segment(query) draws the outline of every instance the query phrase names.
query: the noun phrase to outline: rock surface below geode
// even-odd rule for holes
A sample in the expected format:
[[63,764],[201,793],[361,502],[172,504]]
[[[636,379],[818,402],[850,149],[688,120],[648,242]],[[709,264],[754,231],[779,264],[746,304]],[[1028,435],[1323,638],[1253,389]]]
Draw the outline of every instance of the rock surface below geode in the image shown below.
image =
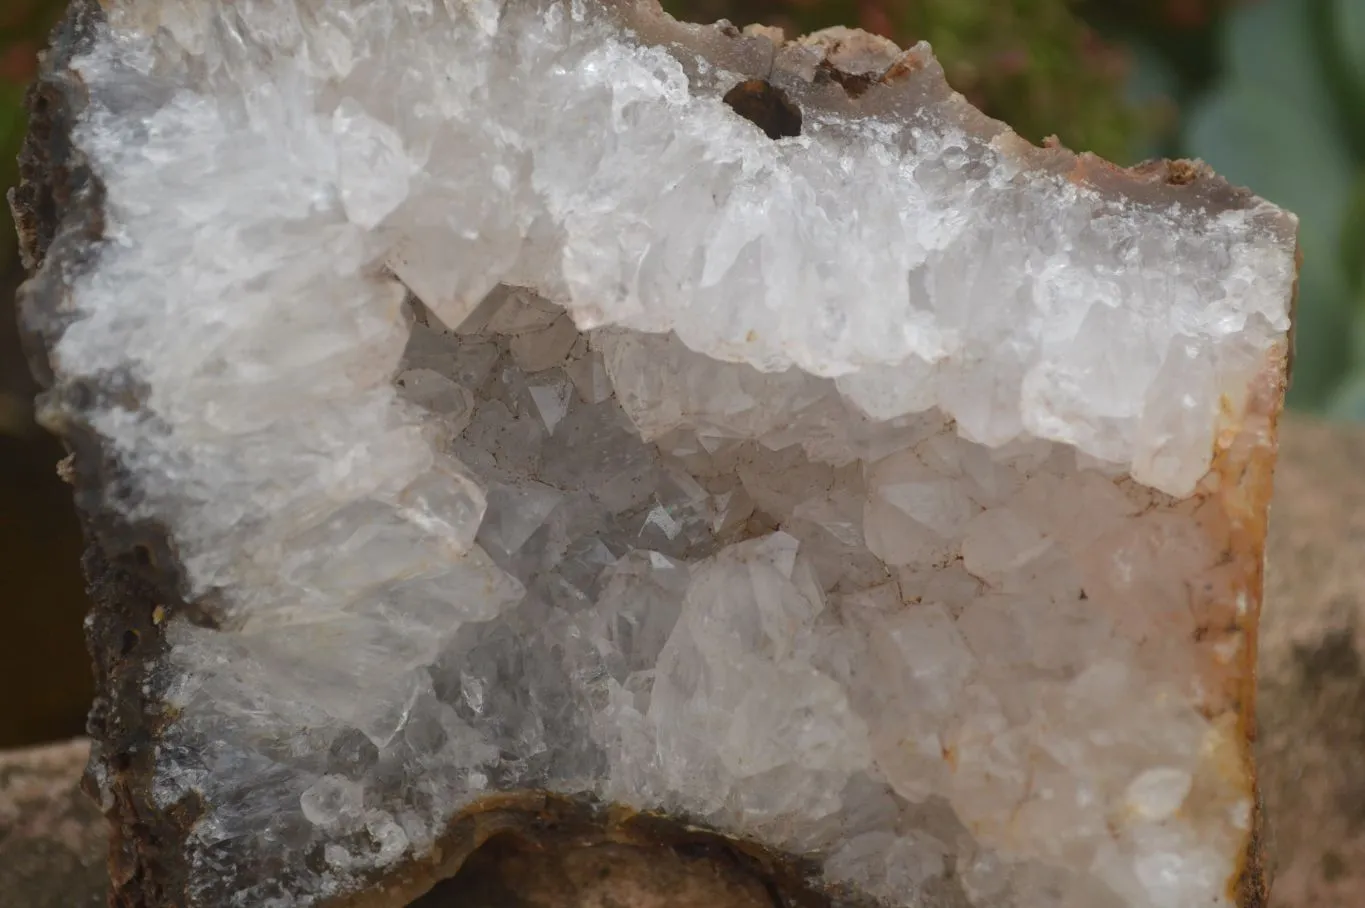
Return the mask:
[[106,868],[107,840],[104,821],[97,808],[79,788],[78,782],[89,755],[89,743],[81,739],[17,751],[0,750],[0,905],[18,908],[98,908],[106,904],[107,874]]
[[112,816],[141,825],[118,853],[125,902],[156,907],[400,904],[454,869],[518,803],[532,826],[577,803],[600,835],[633,835],[638,810],[718,832],[850,905],[1111,908],[1227,905],[1239,898],[1255,813],[1248,727],[1265,518],[1295,267],[1294,218],[1195,169],[1119,171],[1092,159],[1027,145],[950,93],[925,46],[906,52],[841,31],[798,42],[674,23],[653,7],[612,2],[172,4],[125,0],[75,7],[45,74],[17,207],[33,266],[25,311],[51,388],[43,416],[74,445],[77,494],[92,529],[96,656],[104,685],[92,773]]

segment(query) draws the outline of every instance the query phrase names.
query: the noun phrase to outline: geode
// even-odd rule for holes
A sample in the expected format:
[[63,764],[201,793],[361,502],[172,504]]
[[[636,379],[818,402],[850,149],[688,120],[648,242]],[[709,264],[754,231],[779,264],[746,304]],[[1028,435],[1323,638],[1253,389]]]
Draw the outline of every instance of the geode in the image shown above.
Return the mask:
[[1121,908],[1250,905],[1263,898],[1251,753],[1252,671],[1265,521],[1296,274],[1296,219],[1187,161],[1123,170],[1058,147],[1034,148],[954,95],[930,53],[838,28],[789,43],[772,30],[678,24],[651,3],[622,0],[106,0],[83,0],[59,29],[37,88],[16,208],[32,278],[22,300],[47,425],[67,439],[96,607],[89,628],[100,684],[89,785],[114,823],[114,904],[166,908],[404,905],[452,875],[481,844],[519,837],[546,855],[557,842],[731,853],[782,899],[829,905]]

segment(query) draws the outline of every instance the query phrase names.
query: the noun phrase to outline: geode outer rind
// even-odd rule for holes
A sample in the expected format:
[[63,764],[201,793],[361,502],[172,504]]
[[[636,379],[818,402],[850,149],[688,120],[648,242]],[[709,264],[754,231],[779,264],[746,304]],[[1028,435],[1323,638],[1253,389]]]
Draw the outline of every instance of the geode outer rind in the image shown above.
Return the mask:
[[[134,527],[107,504],[107,497],[119,484],[119,466],[104,454],[97,435],[74,415],[50,427],[69,448],[70,479],[87,543],[82,565],[93,604],[86,635],[94,663],[96,694],[88,725],[93,742],[84,786],[110,822],[110,904],[138,908],[178,904],[185,890],[184,831],[193,817],[156,809],[149,790],[156,731],[162,722],[161,705],[145,683],[149,665],[165,652],[165,643],[154,613],[179,607],[178,571],[164,532],[152,527]],[[32,278],[19,292],[19,314],[33,372],[50,395],[64,395],[76,402],[107,392],[93,388],[55,388],[46,354],[64,328],[63,312],[71,278],[86,269],[103,234],[102,187],[71,140],[72,128],[87,102],[82,84],[67,68],[72,59],[89,48],[105,15],[94,0],[74,0],[54,32],[37,78],[28,95],[29,129],[20,157],[21,184],[10,193],[24,262]],[[78,414],[79,406],[66,406],[61,412]]]
[[[113,797],[102,804],[117,827],[110,859],[118,905],[156,907],[184,903],[187,872],[183,847],[187,828],[195,821],[194,807],[182,801],[170,810],[159,807],[148,789],[158,731],[166,718],[152,666],[164,652],[163,623],[171,615],[184,615],[199,623],[213,620],[181,600],[179,569],[164,531],[153,525],[133,526],[121,515],[116,498],[125,486],[120,469],[79,414],[109,395],[135,400],[139,391],[113,374],[97,386],[55,387],[45,409],[51,426],[72,448],[75,492],[90,543],[85,565],[96,607],[90,633],[100,692],[90,728],[99,745],[92,757],[93,788]],[[24,183],[14,198],[27,264],[36,277],[24,290],[24,326],[36,349],[35,372],[48,383],[53,379],[40,351],[52,349],[64,326],[64,295],[101,237],[101,188],[67,137],[83,105],[82,86],[66,65],[84,49],[101,14],[94,2],[77,2],[54,37],[54,45],[31,97],[33,124],[23,159]],[[1282,363],[1267,362],[1262,385],[1253,392],[1237,426],[1225,427],[1213,469],[1226,480],[1219,493],[1236,524],[1234,558],[1257,564],[1264,527],[1275,419],[1282,397]],[[1254,646],[1247,645],[1225,678],[1224,705],[1237,716],[1244,741],[1251,734],[1251,686]],[[1142,194],[1155,191],[1180,170],[1156,166],[1131,175],[1082,161],[1074,164],[1079,177]],[[1259,571],[1245,579],[1251,608],[1230,610],[1225,625],[1206,628],[1210,645],[1241,634],[1254,641],[1255,604],[1259,603]],[[386,889],[401,878],[434,880],[455,868],[435,857],[394,871],[376,885]],[[1264,898],[1259,861],[1249,857],[1239,893],[1240,903],[1250,908]],[[1209,198],[1246,198],[1206,175],[1191,189]],[[449,853],[449,842],[465,835],[453,828],[445,847],[438,845],[435,854]],[[1051,158],[1053,167],[1069,167],[1074,160],[1064,155]],[[365,896],[347,896],[336,904],[361,904]]]

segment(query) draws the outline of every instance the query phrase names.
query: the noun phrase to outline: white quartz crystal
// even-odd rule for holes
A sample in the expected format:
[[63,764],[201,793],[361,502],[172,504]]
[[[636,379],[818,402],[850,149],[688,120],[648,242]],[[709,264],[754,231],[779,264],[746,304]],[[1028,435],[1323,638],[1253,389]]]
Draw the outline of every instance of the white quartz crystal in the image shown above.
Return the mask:
[[[431,847],[447,820],[490,790],[547,789],[662,810],[822,862],[827,883],[898,908],[1214,908],[1226,905],[1246,835],[1249,785],[1230,727],[1206,703],[1191,591],[1222,562],[1202,500],[1219,432],[1235,425],[1254,381],[1283,348],[1294,271],[1293,220],[1255,199],[1224,206],[1116,191],[1025,160],[1007,133],[965,115],[923,46],[908,84],[871,90],[862,115],[811,82],[819,42],[774,49],[766,40],[676,27],[656,11],[611,0],[262,0],[224,4],[114,0],[108,26],[78,68],[92,98],[76,136],[104,185],[107,243],[72,289],[72,322],[55,353],[59,381],[116,376],[132,393],[100,399],[90,417],[131,478],[126,515],[166,526],[185,569],[188,591],[219,618],[215,629],[173,619],[160,683],[175,715],[158,755],[158,798],[199,797],[193,905],[302,906],[354,889],[375,870]],[[802,135],[774,141],[720,101],[731,85],[765,65],[803,109]],[[266,859],[287,868],[263,881],[245,870]]]

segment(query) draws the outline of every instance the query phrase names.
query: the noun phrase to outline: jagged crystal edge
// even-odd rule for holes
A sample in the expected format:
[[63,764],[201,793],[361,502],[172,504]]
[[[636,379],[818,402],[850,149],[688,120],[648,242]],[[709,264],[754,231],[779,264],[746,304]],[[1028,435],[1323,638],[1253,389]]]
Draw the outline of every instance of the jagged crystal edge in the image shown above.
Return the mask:
[[[258,72],[224,57],[212,90],[220,99],[237,95],[234,129],[261,136],[310,135],[315,164],[309,177],[349,223],[382,230],[376,254],[452,323],[497,282],[525,283],[569,308],[581,329],[609,324],[650,332],[675,330],[687,345],[713,358],[836,378],[850,399],[879,419],[939,406],[970,440],[995,446],[1021,435],[1068,443],[1172,494],[1186,495],[1207,468],[1222,395],[1237,403],[1270,346],[1283,340],[1295,270],[1293,248],[1264,222],[1284,215],[1268,205],[1221,212],[1119,199],[1061,175],[1025,170],[1006,150],[963,131],[953,101],[928,100],[908,118],[850,118],[807,109],[803,136],[773,143],[718,100],[738,78],[680,50],[636,45],[598,6],[517,5],[509,11],[490,3],[451,5],[461,23],[435,18],[424,34],[396,35],[381,59],[403,59],[401,68],[374,71],[378,57],[341,31],[342,11],[301,12],[234,19],[245,41],[276,61]],[[497,250],[447,284],[448,252],[411,226],[461,228],[452,218],[478,223],[480,236],[463,241],[470,252]],[[161,45],[212,65],[221,50],[163,10],[165,31],[192,36]],[[386,76],[405,99],[401,105],[362,102]],[[533,46],[518,22],[524,16],[547,40]],[[462,162],[457,174],[439,171],[443,155]]]

